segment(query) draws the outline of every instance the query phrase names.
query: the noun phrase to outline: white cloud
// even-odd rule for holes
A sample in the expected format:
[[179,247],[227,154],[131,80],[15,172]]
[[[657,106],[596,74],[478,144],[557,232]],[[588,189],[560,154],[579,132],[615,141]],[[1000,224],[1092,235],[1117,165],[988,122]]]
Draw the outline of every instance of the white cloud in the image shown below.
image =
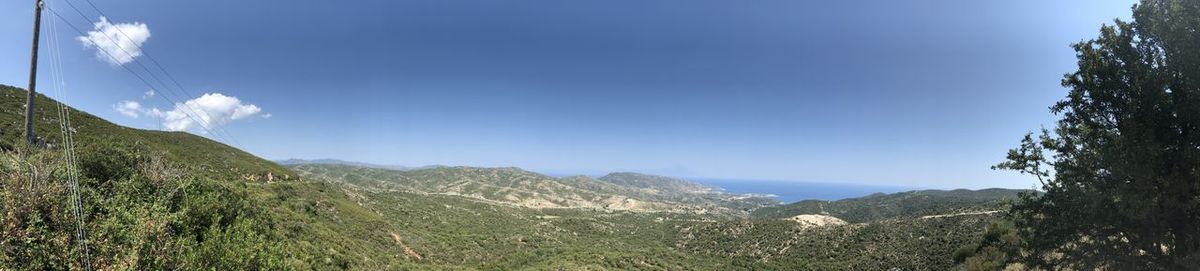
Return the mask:
[[85,47],[96,47],[96,56],[114,65],[121,65],[132,61],[142,54],[140,47],[150,36],[150,32],[146,24],[137,22],[131,23],[119,23],[115,24],[111,23],[104,17],[100,17],[100,21],[94,24],[94,30],[88,32],[86,36],[77,37],[76,39],[82,42]]
[[181,131],[199,127],[213,127],[223,125],[232,121],[246,118],[261,113],[261,108],[255,105],[242,103],[238,98],[231,96],[226,96],[220,93],[207,93],[197,98],[181,103],[177,103],[171,111],[162,111],[156,108],[144,111],[146,115],[162,119],[163,128],[172,131]]
[[147,91],[143,94],[142,99],[148,99],[153,97],[157,94],[156,93],[153,89]]
[[144,111],[142,107],[138,102],[134,101],[123,101],[113,106],[115,110],[124,115],[133,118],[138,118],[140,114]]

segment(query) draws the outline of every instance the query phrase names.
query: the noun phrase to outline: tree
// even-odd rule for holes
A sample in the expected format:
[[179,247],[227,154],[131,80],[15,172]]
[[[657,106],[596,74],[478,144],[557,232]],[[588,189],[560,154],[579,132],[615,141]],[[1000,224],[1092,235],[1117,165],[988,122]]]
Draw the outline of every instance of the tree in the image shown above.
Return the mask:
[[1009,151],[1008,160],[993,167],[1033,175],[1041,182],[1044,195],[1027,194],[1013,206],[1012,215],[1020,230],[1023,250],[1018,256],[1027,264],[1042,267],[1062,267],[1085,270],[1100,268],[1122,270],[1145,269],[1200,269],[1200,28],[1200,0],[1144,0],[1133,6],[1133,22],[1116,21],[1102,27],[1098,38],[1073,45],[1078,59],[1078,71],[1066,74],[1062,85],[1070,90],[1066,98],[1051,107],[1051,112],[1061,116],[1053,133],[1042,129],[1040,136],[1027,135],[1018,148]]

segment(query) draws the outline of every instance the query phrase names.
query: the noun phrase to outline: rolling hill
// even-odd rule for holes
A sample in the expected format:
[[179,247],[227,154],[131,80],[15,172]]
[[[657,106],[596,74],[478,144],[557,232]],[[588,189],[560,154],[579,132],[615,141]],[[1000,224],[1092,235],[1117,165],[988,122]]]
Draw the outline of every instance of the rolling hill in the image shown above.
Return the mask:
[[[611,174],[599,179],[582,176],[556,178],[516,168],[441,167],[405,171],[332,164],[299,164],[291,167],[306,177],[341,182],[366,188],[420,193],[438,195],[455,195],[491,203],[532,208],[566,208],[652,212],[743,214],[749,209],[775,204],[774,200],[720,192],[714,189],[685,181],[664,177],[631,173]],[[612,176],[634,176],[648,180],[666,180],[667,182],[653,183],[662,185],[633,185],[623,182],[613,182],[617,177]]]
[[[193,174],[207,174],[224,177],[250,174],[263,175],[269,172],[281,176],[290,174],[291,170],[238,149],[206,138],[183,132],[172,132],[135,129],[117,125],[82,111],[70,109],[71,122],[77,149],[84,156],[101,151],[122,148],[150,152],[191,170]],[[26,91],[15,87],[0,85],[0,147],[11,150],[16,146],[24,144],[23,127]],[[62,134],[59,128],[61,123],[57,111],[58,102],[39,93],[36,97],[35,106],[35,133],[54,149],[62,143]]]
[[333,159],[286,159],[282,160],[273,161],[281,165],[286,166],[309,164],[343,165],[360,167],[373,168],[396,170],[410,170],[443,167],[445,166],[435,165],[414,167],[395,165],[384,165]]
[[[392,245],[387,238],[372,239],[361,229],[383,223],[379,216],[352,203],[351,199],[330,183],[299,181],[290,169],[213,140],[182,132],[163,132],[122,127],[84,112],[68,108],[72,119],[71,130],[76,141],[85,231],[88,235],[92,267],[100,269],[338,269],[349,266],[364,251]],[[23,146],[22,127],[25,90],[0,85],[0,143],[7,151],[0,158],[0,235],[0,269],[82,269],[73,235],[75,218],[67,201],[71,194],[64,183],[70,174],[63,165],[62,136],[56,101],[39,94],[35,103],[37,133],[47,143],[47,148],[31,150]]]
[[[140,130],[118,126],[89,114],[72,110],[72,129],[79,145],[83,232],[88,234],[89,263],[95,269],[336,270],[548,270],[760,270],[764,269],[885,270],[891,268],[939,270],[953,268],[952,250],[976,241],[986,225],[1001,218],[995,213],[957,215],[970,210],[990,210],[1012,191],[918,191],[829,202],[804,202],[782,206],[771,200],[726,193],[681,179],[632,173],[616,173],[595,179],[587,176],[552,177],[515,168],[438,167],[403,171],[334,164],[302,164],[285,167],[220,143],[187,133]],[[0,153],[0,236],[0,269],[81,269],[80,250],[72,234],[76,226],[66,180],[71,174],[63,165],[55,101],[38,97],[38,132],[49,145],[45,150],[27,150],[19,142],[23,90],[0,86],[0,141],[8,151]],[[821,214],[848,222],[814,224],[789,218],[802,214]]]
[[[425,218],[455,229],[448,232],[485,233],[480,238],[535,235],[544,237],[542,248],[572,248],[567,257],[561,251],[548,254],[575,259],[564,265],[541,265],[552,261],[545,259],[535,260],[537,266],[608,269],[696,269],[742,270],[746,269],[825,270],[943,270],[957,267],[952,252],[979,241],[988,226],[1004,219],[1001,212],[985,212],[1003,209],[1004,201],[1023,191],[1005,189],[937,191],[916,191],[877,195],[824,203],[834,213],[807,212],[806,203],[785,205],[765,204],[752,208],[754,214],[683,212],[678,210],[599,208],[589,205],[524,206],[519,204],[526,197],[546,199],[546,195],[609,195],[617,194],[671,203],[670,198],[656,198],[654,193],[638,195],[638,191],[657,191],[652,181],[640,185],[622,184],[582,177],[554,178],[514,168],[486,168],[452,167],[411,171],[397,171],[338,165],[292,165],[304,178],[318,178],[342,183],[361,194],[364,203],[397,215],[389,219],[406,222],[407,235],[422,239],[434,235],[453,241],[422,241],[451,245],[462,241],[435,230],[413,234],[415,229],[430,229]],[[477,247],[494,243],[472,241],[473,246],[447,250],[451,257],[483,257],[491,261],[508,262],[512,256]],[[647,258],[638,257],[633,265],[627,255],[584,249],[591,241],[605,246],[655,255]],[[413,212],[422,197],[437,197],[439,202],[455,202],[429,211]],[[826,219],[853,222],[833,223],[806,223],[791,218],[810,213],[820,213]],[[588,252],[623,260],[615,262],[584,260]],[[646,180],[686,181],[651,175],[620,173]],[[464,216],[490,220],[486,223],[478,224],[458,220]],[[539,189],[537,184],[554,187],[574,187],[566,190]],[[706,189],[689,189],[690,193],[706,194]],[[437,214],[438,208],[458,215]],[[499,267],[514,268],[508,265],[483,265],[488,268]],[[783,212],[794,212],[772,217],[765,215]],[[401,200],[406,203],[395,204],[383,203]],[[684,261],[662,261],[666,257]],[[697,183],[682,187],[703,187]],[[421,219],[409,217],[418,213]]]
[[691,193],[711,193],[719,190],[718,188],[687,181],[682,179],[629,172],[620,172],[616,173],[611,173],[599,178],[598,180],[623,186],[650,189],[672,193],[678,193],[682,194]]
[[755,217],[771,219],[780,219],[803,215],[829,215],[854,223],[867,222],[890,218],[914,218],[923,216],[961,213],[994,211],[1004,209],[1007,202],[1016,199],[1020,193],[1033,192],[1029,190],[995,189],[973,190],[960,189],[958,190],[926,190],[912,191],[889,194],[876,194],[864,197],[832,201],[806,200],[784,205],[756,209],[753,213]]

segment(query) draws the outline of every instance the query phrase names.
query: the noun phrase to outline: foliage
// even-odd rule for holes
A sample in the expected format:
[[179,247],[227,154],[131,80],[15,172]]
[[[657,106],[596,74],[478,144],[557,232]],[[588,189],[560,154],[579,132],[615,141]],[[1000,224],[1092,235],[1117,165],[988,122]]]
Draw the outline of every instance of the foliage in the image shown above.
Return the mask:
[[1200,130],[1200,39],[1200,0],[1145,0],[1133,7],[1133,22],[1116,21],[1101,28],[1098,38],[1073,45],[1078,61],[1078,70],[1065,76],[1062,84],[1070,90],[1066,98],[1053,106],[1051,111],[1062,116],[1053,134],[1043,130],[1039,137],[1026,136],[1020,147],[1009,152],[1007,161],[995,167],[1031,174],[1043,182],[1044,196],[1025,196],[1014,210],[1017,225],[1021,230],[1028,254],[1022,260],[1035,266],[1082,269],[1192,269],[1200,267],[1200,198]]
[[[73,109],[73,133],[79,144],[79,171],[84,207],[83,225],[90,257],[83,258],[72,235],[76,226],[64,181],[68,172],[62,165],[60,133],[52,129],[60,121],[45,108],[56,105],[39,95],[39,133],[49,145],[45,151],[0,152],[0,236],[0,269],[80,269],[82,259],[101,269],[263,270],[292,269],[337,270],[479,269],[492,270],[714,270],[807,269],[830,270],[943,269],[954,263],[950,252],[985,234],[977,229],[996,218],[992,214],[923,218],[914,215],[991,208],[934,196],[923,201],[949,201],[918,206],[895,215],[853,225],[814,229],[797,228],[797,222],[772,219],[747,219],[748,210],[777,203],[721,192],[677,179],[645,175],[617,174],[599,180],[584,176],[556,178],[513,168],[444,167],[399,171],[340,166],[294,166],[303,175],[214,141],[185,133],[146,131],[120,127]],[[19,106],[23,93],[12,87],[0,87],[0,114],[0,139],[13,149],[21,149],[19,130]],[[527,202],[550,203],[526,207]]]
[[379,189],[390,189],[424,193],[461,195],[501,204],[540,208],[584,208],[602,210],[663,211],[698,213],[744,214],[745,210],[775,204],[775,200],[722,192],[690,182],[690,186],[698,189],[682,189],[678,186],[668,185],[646,187],[602,180],[614,176],[633,176],[648,180],[664,180],[668,183],[686,181],[659,176],[623,173],[615,173],[600,179],[583,176],[556,178],[515,168],[441,167],[410,170],[396,170],[343,165],[317,164],[298,164],[291,167],[307,177],[343,183],[360,187],[373,187]]
[[[360,266],[369,269],[422,266],[455,267],[478,269],[641,269],[746,270],[765,269],[788,270],[886,270],[890,268],[938,270],[952,268],[955,263],[951,255],[952,250],[982,238],[984,226],[999,218],[995,213],[923,218],[907,216],[892,217],[865,223],[809,230],[792,221],[772,219],[751,219],[709,214],[600,210],[584,208],[529,208],[496,203],[488,199],[426,192],[420,186],[462,184],[464,180],[484,180],[493,175],[515,174],[509,169],[442,168],[408,173],[357,167],[296,165],[305,178],[330,177],[329,181],[341,183],[357,204],[381,214],[384,224],[362,230],[364,236],[399,236],[377,249],[365,250]],[[390,257],[412,261],[393,261],[370,255],[375,251],[388,251],[387,245],[407,247],[422,255],[422,261],[399,253]],[[958,193],[990,198],[992,194],[1012,195],[1016,192],[987,191],[975,193],[960,190]],[[512,189],[525,182],[517,181],[495,190]],[[969,206],[963,204],[962,209],[986,209],[987,205]]]
[[976,240],[982,233],[979,229],[997,219],[996,214],[910,219],[886,219],[868,223],[810,228],[785,220],[769,220],[753,219],[738,221],[720,221],[708,223],[698,223],[683,227],[675,242],[679,249],[705,255],[717,256],[741,263],[753,269],[784,270],[896,270],[951,270],[955,265],[953,251]]
[[973,211],[990,211],[1003,209],[1006,203],[1015,199],[1019,193],[1026,190],[997,189],[971,190],[960,189],[951,191],[933,190],[912,191],[889,194],[876,194],[864,197],[839,200],[835,201],[807,200],[785,205],[756,209],[752,215],[761,218],[781,219],[803,214],[817,214],[834,216],[852,223],[867,222],[890,218],[909,217]]
[[254,225],[269,225],[270,221],[250,206],[236,189],[187,177],[162,174],[165,166],[160,160],[135,158],[130,151],[112,148],[112,158],[98,165],[129,165],[119,171],[100,166],[81,168],[82,223],[90,258],[85,258],[74,235],[77,226],[67,180],[68,170],[59,154],[40,151],[29,152],[23,159],[14,153],[0,154],[0,234],[0,269],[80,269],[85,259],[96,269],[200,269],[204,268],[256,270],[285,268],[283,245],[264,228]]
[[968,270],[998,270],[1008,266],[1012,255],[1017,255],[1020,251],[1021,239],[1012,220],[1002,219],[991,223],[985,230],[979,241],[965,246],[955,252],[955,263],[962,263],[962,268]]
[[[688,269],[711,270],[802,269],[882,270],[893,267],[941,270],[950,261],[947,251],[979,236],[979,231],[967,230],[990,217],[903,219],[809,231],[801,230],[790,220],[749,220],[746,225],[723,216],[659,212],[632,212],[563,208],[530,208],[502,205],[456,195],[437,195],[388,189],[387,183],[346,184],[302,181],[269,183],[198,180],[140,151],[110,151],[116,161],[96,162],[102,165],[134,165],[135,170],[87,172],[84,176],[116,176],[114,181],[86,180],[90,243],[93,266],[112,269],[352,269],[375,270],[406,269],[462,269],[673,270]],[[58,201],[33,206],[51,211],[14,212],[29,216],[58,214],[40,234],[28,234],[5,228],[5,234],[48,244],[41,247],[4,244],[4,251],[17,252],[0,257],[0,268],[33,269],[68,269],[78,262],[69,234],[72,218],[61,200],[64,195],[57,195]],[[15,191],[25,178],[7,178],[3,191]],[[29,218],[4,218],[4,225],[28,225]],[[3,202],[35,202],[14,198],[28,193],[6,193]],[[18,210],[29,209],[20,204],[5,204]],[[46,186],[48,192],[62,187]]]
[[[325,249],[340,241],[315,234],[319,229],[305,225],[296,226],[293,221],[309,218],[310,214],[279,211],[262,198],[277,198],[281,187],[320,193],[311,183],[297,182],[291,170],[215,141],[183,132],[165,132],[134,129],[118,126],[86,113],[68,108],[73,124],[69,128],[76,141],[81,191],[83,195],[85,233],[89,234],[93,266],[117,269],[164,269],[176,267],[186,269],[335,269],[337,261],[324,261],[338,256]],[[67,175],[62,163],[62,133],[58,129],[62,121],[56,111],[57,102],[37,94],[35,126],[37,133],[46,144],[44,151],[27,150],[20,131],[25,91],[0,85],[0,141],[10,142],[8,150],[25,153],[24,157],[8,151],[1,154],[9,164],[0,192],[7,203],[0,207],[0,225],[6,226],[0,250],[0,269],[78,269],[80,261],[71,236],[74,224],[63,183]],[[39,189],[24,188],[31,178],[39,180]],[[329,200],[337,200],[336,195],[319,194]]]

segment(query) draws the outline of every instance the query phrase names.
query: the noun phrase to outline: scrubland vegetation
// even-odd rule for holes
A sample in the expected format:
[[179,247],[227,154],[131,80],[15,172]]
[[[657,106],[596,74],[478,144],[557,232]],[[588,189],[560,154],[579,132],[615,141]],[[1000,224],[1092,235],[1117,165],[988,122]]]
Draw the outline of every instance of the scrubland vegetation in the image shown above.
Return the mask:
[[[1100,37],[1074,45],[1080,69],[1063,78],[1069,94],[1051,110],[1062,117],[1055,129],[1029,135],[995,168],[1026,173],[1042,183],[1038,192],[1000,189],[907,192],[833,201],[805,201],[789,204],[721,192],[676,178],[624,173],[595,178],[583,176],[556,178],[514,168],[435,167],[401,171],[341,165],[295,165],[284,167],[223,144],[190,134],[124,128],[73,109],[70,131],[78,143],[78,167],[67,166],[55,101],[39,96],[36,124],[45,146],[26,146],[19,135],[23,95],[20,89],[0,85],[0,270],[54,270],[92,268],[107,270],[401,270],[405,269],[562,270],[999,270],[1003,269],[1132,270],[1200,270],[1200,125],[1200,0],[1145,0],[1133,8],[1133,21],[1102,27]],[[73,202],[72,176],[78,175],[79,207]]]

